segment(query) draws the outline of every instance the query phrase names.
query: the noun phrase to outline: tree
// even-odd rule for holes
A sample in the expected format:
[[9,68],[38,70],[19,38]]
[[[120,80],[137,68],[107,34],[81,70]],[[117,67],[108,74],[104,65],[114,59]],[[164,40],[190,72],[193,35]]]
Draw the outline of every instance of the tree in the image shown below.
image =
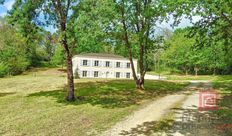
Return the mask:
[[187,30],[177,29],[171,38],[166,40],[165,42],[165,46],[166,50],[163,52],[162,56],[162,60],[170,66],[178,68],[186,72],[184,73],[187,75],[190,68],[190,60],[189,58],[192,52],[191,51],[191,45],[192,47],[194,43],[194,39],[188,39],[186,36],[187,32],[185,31]]
[[[132,67],[133,77],[135,81],[138,88],[143,89],[144,89],[144,82],[145,82],[144,78],[148,68],[149,60],[150,60],[148,56],[153,50],[156,45],[156,37],[154,34],[156,23],[159,20],[166,17],[161,11],[157,6],[160,1],[143,0],[143,1],[120,0],[115,2],[116,4],[116,9],[118,13],[119,27],[121,26],[121,39],[123,39],[126,49],[127,47],[128,57],[129,59]],[[135,72],[133,61],[133,46],[138,46],[139,68],[140,78],[139,80]]]
[[54,54],[52,58],[51,59],[52,66],[53,65],[55,66],[62,65],[62,69],[63,67],[65,58],[64,51],[60,44],[57,44],[55,48]]
[[0,0],[0,4],[3,4],[5,1],[6,0]]
[[[67,72],[68,86],[68,93],[66,98],[68,101],[72,101],[75,100],[74,89],[74,81],[72,65],[72,53],[68,44],[67,33],[67,27],[69,19],[69,13],[72,7],[73,6],[75,5],[75,1],[69,0],[53,0],[50,2],[51,1],[47,1],[48,9],[47,7],[48,12],[47,13],[50,17],[54,17],[54,20],[58,26],[59,31],[60,35],[60,42],[64,49],[66,56]],[[51,11],[54,10],[56,11]],[[45,2],[44,4],[46,4]]]
[[24,47],[25,41],[25,40],[13,27],[9,25],[4,21],[0,21],[0,64],[0,77],[3,77],[7,75],[15,75],[20,73],[27,69],[29,65],[29,61],[26,56]]
[[[196,17],[200,18],[196,22],[192,22],[193,24],[192,30],[190,34],[188,35],[192,36],[196,36],[198,37],[196,42],[198,46],[202,47],[203,46],[208,45],[208,46],[212,45],[212,40],[215,42],[219,42],[223,44],[225,46],[226,54],[228,54],[232,47],[232,42],[231,38],[232,34],[232,31],[230,31],[232,26],[232,1],[214,0],[194,0],[190,1],[182,0],[178,0],[178,2],[171,0],[163,0],[161,5],[160,3],[160,5],[169,15],[173,15],[175,22],[174,20],[174,25],[178,25],[183,17],[189,18],[191,20],[195,17]],[[228,58],[229,68],[230,73],[232,73],[232,66],[231,59]]]
[[51,65],[51,61],[53,56],[55,52],[55,47],[58,42],[58,41],[55,40],[59,38],[58,37],[56,33],[52,34],[49,32],[45,31],[44,36],[44,44],[43,42],[44,46],[44,49],[46,53],[46,58],[49,64]]
[[162,57],[162,61],[166,63],[171,67],[173,67],[181,70],[185,72],[186,76],[188,73],[188,71],[193,71],[197,76],[199,71],[206,73],[207,70],[213,71],[214,75],[216,73],[216,69],[224,68],[222,67],[225,66],[224,52],[222,46],[222,44],[218,43],[211,43],[214,45],[208,46],[204,46],[199,49],[195,46],[196,38],[197,37],[188,37],[188,34],[191,29],[192,28],[186,28],[184,29],[178,29],[176,30],[171,38],[165,41],[166,50],[163,52]]
[[[59,37],[60,41],[59,41],[63,48],[66,56],[67,73],[67,77],[68,81],[67,90],[68,90],[66,100],[71,101],[75,100],[74,89],[73,73],[72,66],[72,53],[71,49],[74,44],[70,45],[69,43],[68,34],[68,29],[67,29],[70,24],[70,19],[74,15],[75,15],[74,11],[72,10],[74,6],[78,5],[79,2],[75,0],[50,0],[52,1],[44,0],[40,0],[36,1],[32,0],[20,1],[22,0],[16,0],[12,10],[10,12],[10,18],[12,18],[13,22],[17,23],[17,25],[23,25],[23,27],[19,27],[25,30],[30,30],[32,29],[27,29],[29,25],[30,26],[34,29],[35,28],[40,28],[41,26],[48,25],[52,25],[58,28]],[[28,40],[32,40],[32,38],[30,38],[31,34],[26,31],[25,34],[28,34],[24,37],[29,37]]]

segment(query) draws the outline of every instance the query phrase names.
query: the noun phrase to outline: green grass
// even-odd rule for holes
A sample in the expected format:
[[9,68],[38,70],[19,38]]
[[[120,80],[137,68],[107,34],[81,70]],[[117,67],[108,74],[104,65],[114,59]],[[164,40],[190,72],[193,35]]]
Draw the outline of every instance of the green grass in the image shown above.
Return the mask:
[[[183,81],[198,80],[205,80],[214,81],[218,81],[223,80],[221,81],[230,80],[232,79],[232,75],[214,75],[216,76],[212,75],[197,75],[199,76],[191,75],[184,75],[178,74],[180,75],[174,74],[161,73],[160,75],[168,78],[167,79],[167,80],[178,81]],[[150,72],[146,73],[148,74],[155,75],[159,75],[158,73],[152,71]]]
[[136,90],[133,80],[108,80],[100,79],[96,80],[90,79],[81,79],[75,80],[76,90],[75,89],[76,95],[79,99],[74,102],[68,102],[64,100],[66,94],[65,87],[66,79],[65,74],[61,70],[51,69],[47,69],[45,70],[38,70],[29,72],[19,76],[0,79],[0,135],[67,135],[74,136],[78,135],[82,136],[87,135],[95,135],[101,131],[105,130],[130,114],[135,110],[142,107],[146,103],[153,99],[163,95],[180,91],[188,84],[186,83],[179,83],[160,81],[155,81],[147,80],[145,86],[146,90],[144,91]]
[[217,79],[217,76],[205,75],[197,75],[199,76],[190,75],[184,76],[186,75],[167,75],[167,79],[170,80],[213,80]]
[[226,135],[231,136],[232,134],[232,100],[232,77],[228,76],[218,78],[215,82],[214,80],[214,88],[218,90],[220,93],[221,97],[219,101],[219,110],[215,111],[215,114],[217,114],[219,118],[223,123],[224,124],[229,126],[225,127],[222,128],[224,128],[223,130]]

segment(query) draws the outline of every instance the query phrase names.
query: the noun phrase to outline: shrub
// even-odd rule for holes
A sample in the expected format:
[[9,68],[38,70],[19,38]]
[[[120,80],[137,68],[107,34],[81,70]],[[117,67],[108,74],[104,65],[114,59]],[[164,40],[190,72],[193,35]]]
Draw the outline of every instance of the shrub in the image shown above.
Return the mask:
[[3,77],[8,74],[9,70],[9,68],[5,63],[1,62],[0,63],[0,77]]

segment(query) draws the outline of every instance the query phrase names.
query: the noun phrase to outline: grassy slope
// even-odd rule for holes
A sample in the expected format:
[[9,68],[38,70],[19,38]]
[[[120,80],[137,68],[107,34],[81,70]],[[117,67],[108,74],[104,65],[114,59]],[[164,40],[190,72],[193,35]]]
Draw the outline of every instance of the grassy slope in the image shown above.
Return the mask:
[[130,80],[104,81],[100,79],[96,81],[89,79],[76,80],[76,95],[81,99],[71,103],[67,103],[64,99],[66,93],[63,88],[66,81],[65,73],[52,69],[42,71],[35,71],[27,73],[24,75],[1,79],[0,80],[0,135],[78,135],[85,135],[89,134],[94,135],[98,132],[108,128],[129,114],[134,110],[138,109],[144,102],[148,100],[164,94],[171,93],[182,90],[186,85],[186,83],[178,83],[159,81],[146,81],[146,91],[139,91],[134,89],[134,83]]

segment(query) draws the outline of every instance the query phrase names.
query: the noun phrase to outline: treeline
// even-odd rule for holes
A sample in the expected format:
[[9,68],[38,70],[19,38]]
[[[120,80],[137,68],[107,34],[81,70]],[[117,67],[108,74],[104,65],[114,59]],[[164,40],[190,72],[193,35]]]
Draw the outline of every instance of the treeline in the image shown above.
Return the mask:
[[159,66],[160,69],[157,68],[158,66],[154,67],[160,72],[164,71],[172,73],[187,74],[185,75],[192,74],[196,75],[201,74],[231,74],[232,70],[231,68],[232,64],[231,52],[228,51],[223,43],[224,42],[219,41],[215,42],[214,40],[210,39],[209,40],[210,45],[202,42],[200,46],[197,42],[199,37],[195,36],[191,36],[191,27],[182,29],[177,29],[172,33],[170,37],[165,40],[164,45],[162,49],[160,54],[155,58],[157,58],[156,62],[158,61],[160,62],[155,64]]
[[55,66],[61,64],[63,59],[64,59],[63,51],[61,49],[58,45],[57,39],[57,35],[55,34],[51,34],[51,33],[41,29],[42,30],[37,30],[37,31],[34,35],[33,39],[29,42],[27,41],[27,37],[24,37],[19,31],[17,26],[13,26],[8,23],[5,19],[1,18],[0,21],[0,77],[3,77],[7,75],[15,75],[19,74],[28,69],[32,67],[50,66],[48,67]]

